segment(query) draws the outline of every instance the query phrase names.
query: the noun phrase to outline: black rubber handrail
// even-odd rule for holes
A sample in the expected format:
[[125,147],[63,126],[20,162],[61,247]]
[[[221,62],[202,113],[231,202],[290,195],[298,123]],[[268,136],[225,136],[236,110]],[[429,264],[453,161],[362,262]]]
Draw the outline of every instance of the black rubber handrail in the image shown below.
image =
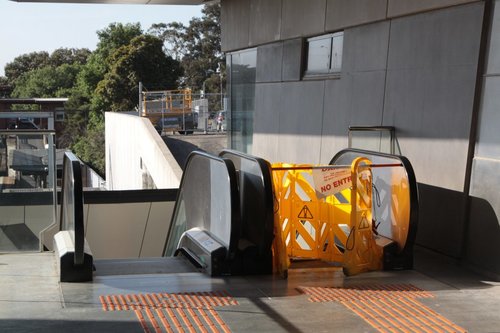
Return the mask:
[[207,160],[213,160],[224,165],[226,169],[230,188],[231,219],[231,227],[227,255],[228,260],[234,257],[237,250],[239,237],[241,233],[240,226],[240,209],[237,184],[236,171],[233,162],[230,160],[217,157],[201,151],[193,151],[188,155],[178,192],[172,216],[163,251],[165,257],[167,254],[168,245],[172,243],[175,244],[180,240],[176,239],[172,239],[176,215],[176,213],[180,208],[181,202],[180,197],[183,192],[182,190],[186,181],[186,177],[189,177],[190,173],[188,170],[191,164],[197,158],[201,158]]
[[60,231],[66,230],[73,231],[74,243],[75,248],[74,255],[74,265],[82,265],[84,261],[84,225],[83,202],[82,175],[80,161],[72,152],[65,152],[63,163],[63,173],[60,212]]
[[[258,247],[260,254],[263,254],[271,249],[272,243],[274,236],[274,206],[273,187],[271,171],[271,166],[267,160],[257,157],[233,150],[223,149],[219,155],[220,157],[232,160],[240,177],[240,182],[244,181],[243,174],[247,171],[242,169],[237,164],[244,160],[258,166],[260,173],[259,178],[260,184],[248,184],[250,188],[254,188],[258,187],[260,192],[258,195],[262,198],[249,198],[245,193],[241,193],[240,200],[241,221],[243,222],[247,219],[243,214],[244,212],[243,207],[246,205],[252,206],[252,204],[243,200],[249,200],[257,201],[261,206],[252,208],[259,211],[259,215],[252,212],[252,217],[257,219],[253,221],[246,221],[246,223],[250,223],[257,228],[258,239],[251,239]],[[240,183],[240,192],[245,190],[248,187]],[[248,195],[254,195],[257,193],[251,193]],[[247,237],[250,235],[242,235]]]

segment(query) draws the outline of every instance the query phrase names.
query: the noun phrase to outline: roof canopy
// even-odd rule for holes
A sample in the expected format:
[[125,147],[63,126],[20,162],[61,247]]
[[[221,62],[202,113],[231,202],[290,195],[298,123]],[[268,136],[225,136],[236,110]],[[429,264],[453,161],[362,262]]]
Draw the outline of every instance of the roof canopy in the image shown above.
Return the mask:
[[214,2],[218,2],[211,0],[10,0],[17,2],[26,2],[49,3],[67,3],[106,4],[136,4],[151,5],[155,4],[160,5],[200,5],[205,3]]

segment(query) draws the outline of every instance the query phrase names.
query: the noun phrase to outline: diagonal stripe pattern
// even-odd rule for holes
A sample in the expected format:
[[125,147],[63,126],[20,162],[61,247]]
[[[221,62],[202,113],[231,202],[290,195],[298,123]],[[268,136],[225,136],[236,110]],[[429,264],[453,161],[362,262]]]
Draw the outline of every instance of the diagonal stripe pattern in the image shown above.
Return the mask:
[[371,285],[355,286],[347,288],[301,287],[297,290],[309,296],[310,302],[338,302],[358,315],[379,332],[421,332],[425,333],[444,332],[467,332],[467,331],[423,304],[417,301],[418,298],[431,298],[435,295],[409,284],[396,284],[392,285]]
[[99,297],[103,311],[134,311],[145,333],[158,332],[230,332],[230,330],[214,309],[213,307],[238,305],[237,301],[225,291],[216,291],[212,292],[166,293],[133,294],[121,295],[103,295]]

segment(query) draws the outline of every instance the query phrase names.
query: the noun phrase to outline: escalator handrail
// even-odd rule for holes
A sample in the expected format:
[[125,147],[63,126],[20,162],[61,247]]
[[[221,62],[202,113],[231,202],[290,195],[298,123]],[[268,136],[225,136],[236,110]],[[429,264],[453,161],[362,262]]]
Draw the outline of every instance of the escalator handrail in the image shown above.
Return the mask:
[[[239,158],[248,160],[258,164],[261,171],[261,179],[264,191],[264,201],[271,204],[262,209],[266,209],[264,213],[265,219],[264,227],[265,227],[263,238],[269,235],[268,239],[264,239],[264,249],[270,248],[272,244],[274,233],[274,208],[273,187],[271,171],[271,166],[267,160],[237,151],[228,149],[225,149],[220,152],[219,156],[223,158],[230,158],[231,155]],[[263,248],[259,248],[260,252],[264,250]],[[240,203],[240,209],[242,209],[241,205],[245,203]]]
[[[63,165],[63,174],[61,194],[60,217],[59,229],[62,231],[70,229],[69,231],[73,231],[74,255],[74,265],[82,265],[84,261],[84,228],[83,205],[83,194],[82,181],[81,162],[73,153],[65,151]],[[67,196],[71,196],[72,202],[73,204],[70,212],[70,207],[67,207]],[[69,221],[66,220],[67,213],[72,217],[73,225],[68,225]]]
[[240,226],[240,209],[238,193],[238,187],[236,177],[236,171],[233,162],[227,159],[220,158],[201,151],[193,151],[187,157],[176,200],[163,250],[163,255],[166,255],[168,246],[170,239],[174,227],[176,212],[179,208],[181,195],[183,195],[182,190],[188,168],[189,163],[197,156],[218,161],[224,163],[227,169],[230,183],[231,205],[231,229],[230,238],[228,246],[227,257],[228,261],[233,258],[237,250],[238,242],[241,233]]
[[372,151],[351,148],[347,148],[340,151],[332,158],[329,164],[334,165],[337,160],[343,155],[347,153],[355,153],[361,156],[375,156],[396,159],[400,161],[407,174],[409,186],[410,204],[409,228],[407,236],[407,240],[403,249],[402,252],[411,251],[415,242],[417,231],[418,221],[419,201],[418,186],[413,168],[409,160],[404,156],[400,155],[396,155]]

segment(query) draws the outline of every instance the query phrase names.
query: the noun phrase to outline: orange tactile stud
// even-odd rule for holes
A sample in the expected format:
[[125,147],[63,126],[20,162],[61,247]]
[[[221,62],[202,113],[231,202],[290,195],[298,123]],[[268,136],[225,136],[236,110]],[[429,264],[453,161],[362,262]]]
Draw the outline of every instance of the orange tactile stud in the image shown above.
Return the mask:
[[440,333],[453,332],[458,333],[467,331],[421,303],[416,299],[435,297],[430,293],[409,284],[395,284],[393,285],[369,285],[340,288],[306,287],[299,287],[298,290],[308,295],[311,302],[338,302],[355,313],[380,332],[405,332]]
[[123,295],[108,295],[99,297],[103,311],[134,311],[144,332],[198,332],[230,332],[229,328],[212,307],[238,305],[238,302],[225,291],[220,292],[170,293],[133,294]]

